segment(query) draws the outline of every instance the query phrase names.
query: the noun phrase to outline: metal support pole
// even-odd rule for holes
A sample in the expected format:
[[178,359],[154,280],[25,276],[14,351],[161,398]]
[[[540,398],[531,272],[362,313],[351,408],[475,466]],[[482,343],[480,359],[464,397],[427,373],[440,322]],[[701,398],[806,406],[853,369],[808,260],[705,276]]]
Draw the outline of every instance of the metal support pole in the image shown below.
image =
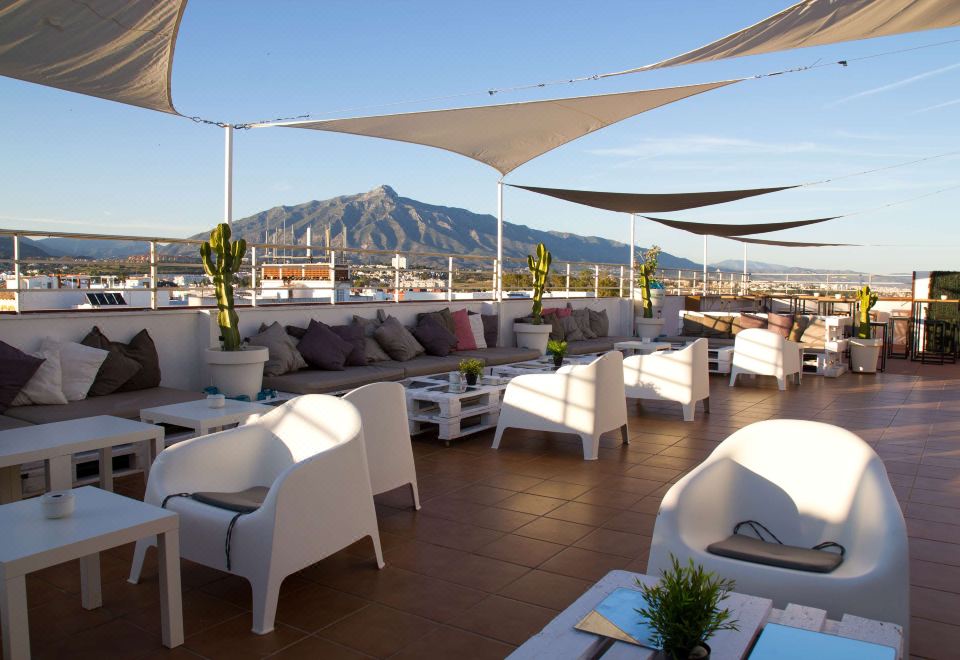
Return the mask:
[[623,298],[624,280],[624,267],[622,264],[620,267],[619,282],[619,286],[618,297]]
[[594,268],[595,272],[594,285],[594,297],[599,299],[599,265],[595,265]]
[[330,267],[329,265],[332,289],[331,290],[331,305],[336,305],[336,293],[337,289],[336,278],[336,253],[334,250],[330,250]]
[[499,261],[496,259],[494,259],[493,266],[492,289],[494,300],[497,300],[497,283],[499,268]]
[[308,260],[312,258],[312,228],[308,226],[306,229],[306,256]]
[[12,238],[13,244],[14,275],[15,287],[14,301],[15,303],[15,312],[21,313],[21,293],[20,295],[21,279],[20,248],[20,234],[14,234]]
[[228,225],[232,227],[232,209],[233,157],[233,127],[229,124],[224,127],[225,133],[225,178],[224,201],[224,220]]
[[395,269],[394,281],[395,295],[395,303],[400,303],[400,254],[396,252],[394,265]]
[[565,289],[566,297],[569,297],[570,293],[570,284],[571,278],[570,263],[566,264],[565,285]]
[[636,336],[635,329],[635,315],[633,309],[635,294],[635,249],[636,237],[635,214],[630,213],[630,235],[629,258],[629,287],[628,287],[630,303],[630,308],[629,312],[630,320],[630,337]]
[[156,241],[150,241],[150,275],[151,281],[150,298],[151,310],[157,310],[157,280],[158,274],[156,248]]
[[448,257],[447,300],[448,302],[452,302],[453,298],[453,257]]
[[251,291],[251,305],[256,308],[257,304],[257,251],[256,247],[251,247],[251,277],[250,281]]
[[708,270],[707,261],[708,257],[707,246],[707,237],[704,233],[703,240],[703,274],[704,276],[702,288],[702,295],[706,297],[708,290],[707,279],[708,281]]
[[503,224],[504,220],[503,213],[503,181],[502,177],[497,183],[497,269],[495,275],[496,280],[495,293],[495,297],[498,302],[503,301],[503,279],[502,275],[503,253]]

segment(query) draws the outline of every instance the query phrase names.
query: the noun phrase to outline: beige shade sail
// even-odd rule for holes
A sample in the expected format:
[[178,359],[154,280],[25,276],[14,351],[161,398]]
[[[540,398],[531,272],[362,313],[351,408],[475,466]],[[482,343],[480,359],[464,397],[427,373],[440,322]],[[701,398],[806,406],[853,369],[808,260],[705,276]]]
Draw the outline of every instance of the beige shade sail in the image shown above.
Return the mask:
[[447,150],[487,164],[505,175],[526,162],[553,149],[585,135],[633,116],[682,99],[735,83],[738,79],[677,87],[583,97],[366,117],[313,121],[287,122],[273,125],[353,134],[418,144]]
[[141,107],[175,114],[170,89],[172,62],[176,38],[186,0],[90,0],[83,2],[72,0],[4,0],[0,5],[0,75]]
[[872,38],[960,25],[960,3],[955,0],[803,0],[766,19],[723,38],[686,53],[650,65],[606,75],[618,75],[687,64]]
[[862,246],[857,244],[835,243],[800,242],[794,241],[768,240],[749,238],[737,236],[727,236],[726,238],[744,243],[765,245],[787,247],[838,247],[843,246],[860,247]]
[[700,235],[727,237],[765,233],[820,223],[835,219],[839,216],[808,220],[747,224],[717,224],[681,221],[645,216],[640,217],[677,229]]
[[696,208],[729,202],[797,187],[789,186],[743,190],[683,193],[647,194],[608,192],[563,189],[507,184],[514,187],[563,200],[610,211],[632,213],[669,212]]

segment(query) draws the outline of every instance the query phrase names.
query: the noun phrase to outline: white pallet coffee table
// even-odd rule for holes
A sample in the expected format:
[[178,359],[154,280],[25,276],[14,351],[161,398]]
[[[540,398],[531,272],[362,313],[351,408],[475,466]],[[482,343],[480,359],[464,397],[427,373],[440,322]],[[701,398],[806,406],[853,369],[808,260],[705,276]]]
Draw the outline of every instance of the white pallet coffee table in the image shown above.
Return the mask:
[[[738,621],[739,631],[728,630],[719,632],[709,640],[713,658],[735,660],[746,657],[756,637],[768,622],[826,633],[892,647],[898,659],[902,657],[903,636],[901,626],[845,614],[840,621],[827,620],[825,611],[791,604],[785,610],[773,609],[772,600],[733,592],[723,604],[731,610]],[[635,588],[637,579],[648,585],[656,584],[658,578],[616,569],[609,573],[508,657],[513,660],[558,660],[591,658],[645,660],[655,658],[655,650],[621,642],[609,643],[613,640],[575,629],[576,624],[617,588]]]
[[99,552],[154,535],[158,537],[162,643],[170,648],[182,645],[184,637],[182,615],[179,548],[179,519],[176,513],[92,487],[74,489],[75,511],[71,516],[53,520],[44,518],[40,498],[0,506],[0,528],[7,532],[0,548],[0,621],[2,625],[3,657],[9,660],[22,660],[30,657],[29,627],[25,576],[29,573],[76,559],[80,559],[81,577],[81,604],[87,610],[102,606]]
[[709,373],[728,374],[731,372],[732,361],[734,350],[734,346],[727,346],[716,348],[708,348],[708,369]]
[[[486,368],[490,375],[501,378],[512,378],[519,375],[534,373],[552,373],[557,371],[551,356],[545,356],[533,360],[494,366]],[[588,364],[595,360],[598,355],[588,355],[566,356],[563,360],[563,366]]]
[[668,342],[660,342],[636,340],[629,340],[615,343],[612,347],[616,350],[633,354],[648,354],[659,351],[672,349],[672,345]]
[[195,435],[204,435],[242,422],[252,416],[265,414],[273,410],[273,406],[256,403],[226,399],[222,408],[211,408],[207,400],[192,401],[144,409],[139,412],[142,421],[157,424],[165,423],[192,429]]
[[436,428],[440,439],[448,446],[451,440],[488,429],[496,427],[502,395],[507,383],[498,379],[493,384],[488,376],[474,386],[464,386],[461,391],[452,385],[447,375],[405,379],[402,383],[406,391],[407,407],[411,434],[417,434]]

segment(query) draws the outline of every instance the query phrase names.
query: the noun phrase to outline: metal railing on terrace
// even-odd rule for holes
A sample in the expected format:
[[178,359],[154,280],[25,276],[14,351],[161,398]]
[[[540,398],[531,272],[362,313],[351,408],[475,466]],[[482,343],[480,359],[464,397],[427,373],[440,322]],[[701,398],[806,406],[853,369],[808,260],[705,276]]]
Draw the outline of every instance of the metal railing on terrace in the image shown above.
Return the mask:
[[[98,299],[86,293],[122,292],[124,305],[105,305],[112,309],[157,309],[215,306],[213,287],[205,279],[198,252],[201,240],[154,237],[0,229],[0,248],[10,246],[7,256],[0,250],[0,271],[6,272],[6,288],[0,288],[0,311],[17,312],[99,308]],[[295,303],[332,305],[374,301],[391,302],[464,299],[497,301],[497,260],[491,256],[425,252],[407,252],[286,243],[249,243],[235,290],[240,305],[261,306]],[[712,270],[706,273],[693,269],[659,269],[658,276],[666,293],[679,295],[826,294],[851,290],[867,282],[887,295],[909,293],[909,284],[860,273],[749,273]],[[554,296],[630,297],[630,264],[594,263],[554,260],[548,289]],[[95,241],[143,244],[143,251],[129,256],[44,256],[41,237]],[[528,296],[533,283],[524,258],[506,258],[502,266],[500,296],[507,298]],[[298,277],[306,264],[327,265],[329,281]],[[110,255],[98,244],[92,253]]]

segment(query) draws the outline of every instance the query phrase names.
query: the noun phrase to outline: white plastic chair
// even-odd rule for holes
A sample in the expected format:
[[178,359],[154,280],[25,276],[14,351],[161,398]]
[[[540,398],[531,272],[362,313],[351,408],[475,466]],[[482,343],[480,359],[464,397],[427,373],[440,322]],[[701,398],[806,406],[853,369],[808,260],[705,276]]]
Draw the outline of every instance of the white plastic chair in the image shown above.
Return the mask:
[[[164,450],[152,465],[144,501],[159,506],[171,495],[203,491],[238,492],[256,486],[270,486],[264,502],[256,511],[238,517],[230,539],[230,571],[225,550],[228,526],[236,513],[183,497],[170,497],[165,507],[180,514],[180,550],[183,558],[248,579],[253,592],[253,633],[264,634],[272,631],[282,579],[367,536],[372,538],[378,567],[384,567],[359,414],[352,404],[327,395],[306,395],[295,398],[247,425],[178,443]],[[129,581],[137,583],[149,540],[138,541]]]
[[[863,440],[847,430],[818,422],[780,419],[754,423],[732,434],[701,464],[673,486],[662,501],[654,529],[647,574],[656,575],[669,566],[671,553],[685,563],[688,557],[721,576],[736,580],[735,591],[773,599],[775,607],[782,608],[790,603],[824,609],[833,620],[849,614],[903,625],[905,638],[909,621],[909,560],[905,522],[881,460]],[[765,525],[785,544],[809,548],[825,541],[835,541],[846,548],[845,560],[831,573],[813,573],[747,562],[707,553],[706,546],[729,537],[736,523],[752,519]]]
[[675,401],[682,404],[684,421],[693,421],[697,402],[703,400],[705,412],[709,412],[710,386],[709,382],[708,343],[707,339],[698,339],[690,345],[675,351],[658,351],[651,354],[630,356],[623,360],[623,370],[626,398]]
[[741,330],[736,336],[729,385],[734,387],[738,375],[743,374],[765,375],[776,377],[780,390],[786,390],[787,376],[794,375],[799,385],[802,379],[801,356],[802,345],[786,339],[776,332],[759,328]]
[[372,490],[375,495],[409,484],[415,509],[420,509],[416,472],[409,429],[405,391],[402,385],[392,382],[382,382],[362,386],[341,397],[356,406],[362,419],[363,433]]
[[624,444],[628,442],[626,405],[623,378],[623,359],[620,351],[611,351],[586,365],[567,365],[554,373],[520,375],[511,380],[505,391],[492,448],[498,449],[505,428],[518,428],[575,434],[582,438],[584,460],[594,460],[598,458],[600,436],[608,431],[620,428]]

